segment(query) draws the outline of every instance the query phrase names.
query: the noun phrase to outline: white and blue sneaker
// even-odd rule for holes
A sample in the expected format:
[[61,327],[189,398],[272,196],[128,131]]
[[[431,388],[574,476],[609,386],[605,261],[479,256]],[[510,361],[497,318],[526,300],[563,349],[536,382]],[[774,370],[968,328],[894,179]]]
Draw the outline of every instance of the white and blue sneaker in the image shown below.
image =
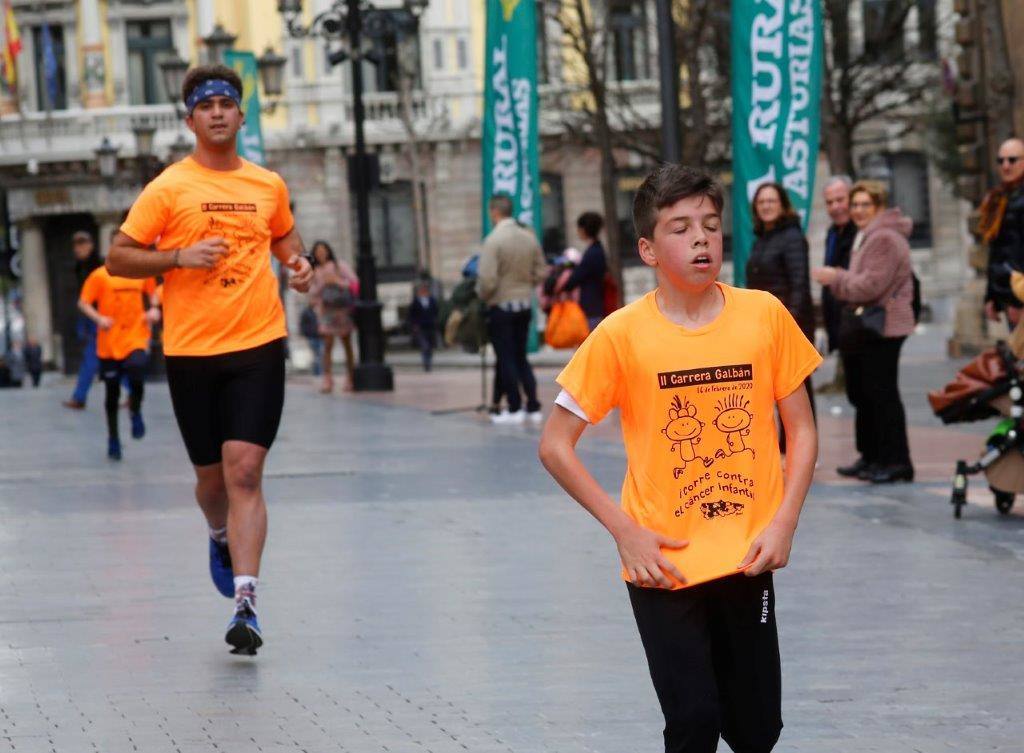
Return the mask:
[[209,564],[211,577],[216,588],[224,597],[231,598],[235,596],[232,564],[229,549],[227,543],[219,543],[210,537],[209,542]]
[[229,624],[224,640],[233,647],[230,653],[235,654],[255,656],[263,641],[254,605],[255,597],[254,591],[249,588],[242,588],[236,596],[236,605],[235,612]]

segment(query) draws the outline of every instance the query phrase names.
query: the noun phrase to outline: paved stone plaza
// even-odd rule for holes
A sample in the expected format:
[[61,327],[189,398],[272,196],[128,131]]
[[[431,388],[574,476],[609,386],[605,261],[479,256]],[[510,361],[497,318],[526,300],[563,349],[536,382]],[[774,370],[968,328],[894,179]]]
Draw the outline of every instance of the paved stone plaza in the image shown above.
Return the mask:
[[[221,639],[230,603],[216,594],[207,576],[205,527],[191,497],[190,473],[163,385],[151,385],[145,408],[151,434],[141,443],[128,440],[121,465],[106,462],[100,387],[83,414],[60,408],[68,384],[54,380],[41,390],[0,391],[0,751],[76,753],[247,751],[654,753],[660,749],[660,717],[609,537],[550,482],[535,459],[537,428],[492,428],[470,413],[439,417],[400,400],[317,395],[307,378],[291,379],[282,432],[269,464],[270,536],[259,598],[266,645],[256,659],[232,657]],[[823,400],[823,466],[800,528],[791,566],[777,576],[779,620],[783,645],[786,725],[778,752],[1024,751],[1024,717],[1019,699],[1024,681],[1024,517],[999,518],[991,506],[973,505],[955,522],[946,499],[951,453],[973,458],[980,446],[980,428],[943,429],[915,404],[915,452],[923,482],[876,490],[838,482],[829,470],[849,432],[849,414],[833,415],[834,398]],[[618,486],[624,458],[613,429],[584,440],[586,458],[610,490]],[[447,382],[452,404],[475,402],[472,373],[450,371],[429,376],[398,373],[399,396]],[[936,385],[952,367],[916,366]]]

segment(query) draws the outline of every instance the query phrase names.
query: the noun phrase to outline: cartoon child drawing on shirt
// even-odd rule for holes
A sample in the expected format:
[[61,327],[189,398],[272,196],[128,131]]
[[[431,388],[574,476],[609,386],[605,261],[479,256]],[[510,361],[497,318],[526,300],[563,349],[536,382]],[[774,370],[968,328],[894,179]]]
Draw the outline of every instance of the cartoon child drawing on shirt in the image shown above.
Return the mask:
[[699,460],[703,463],[704,467],[709,467],[715,460],[697,454],[695,448],[700,441],[700,435],[705,424],[696,418],[696,407],[687,401],[684,406],[677,394],[673,399],[672,406],[669,410],[669,423],[661,430],[673,443],[670,449],[674,452],[678,450],[683,466],[674,468],[674,478],[678,479],[685,471],[687,464]]
[[751,448],[746,447],[743,438],[749,435],[753,414],[749,412],[749,402],[741,393],[734,393],[728,397],[715,403],[719,413],[712,423],[720,431],[725,434],[726,447],[716,452],[716,458],[722,458],[749,451],[753,457],[756,452]]

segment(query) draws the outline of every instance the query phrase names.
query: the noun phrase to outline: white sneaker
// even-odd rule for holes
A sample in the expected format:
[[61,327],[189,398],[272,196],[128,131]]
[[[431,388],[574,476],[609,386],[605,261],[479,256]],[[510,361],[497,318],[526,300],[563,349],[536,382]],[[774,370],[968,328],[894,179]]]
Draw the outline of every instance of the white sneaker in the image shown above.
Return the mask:
[[539,409],[535,411],[526,411],[526,418],[530,421],[537,424],[541,423],[543,420],[543,411]]
[[491,419],[492,423],[499,425],[512,424],[520,424],[524,422],[526,415],[523,410],[518,411],[513,413],[503,409],[499,414],[492,414]]

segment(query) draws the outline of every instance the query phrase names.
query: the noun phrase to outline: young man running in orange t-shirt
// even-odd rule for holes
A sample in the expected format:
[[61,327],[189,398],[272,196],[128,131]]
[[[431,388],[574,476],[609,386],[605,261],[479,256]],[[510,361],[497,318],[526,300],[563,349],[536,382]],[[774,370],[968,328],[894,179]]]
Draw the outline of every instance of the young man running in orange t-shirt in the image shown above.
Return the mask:
[[[803,382],[822,360],[783,305],[769,293],[737,289],[717,282],[723,252],[721,188],[708,174],[673,164],[649,174],[636,195],[634,215],[642,260],[656,271],[657,289],[608,317],[588,337],[558,379],[563,389],[541,439],[540,457],[557,482],[608,529],[616,543],[649,670],[666,720],[664,735],[666,753],[713,753],[721,735],[736,753],[768,753],[781,732],[781,677],[771,572],[787,565],[796,524],[811,480],[817,449],[815,426]],[[628,462],[620,506],[614,503],[582,464],[574,448],[585,427],[602,419],[612,408],[619,408]],[[777,405],[787,437],[788,456],[783,476],[774,416]]]
[[210,571],[218,591],[236,601],[225,638],[235,653],[252,654],[264,643],[255,612],[255,592],[267,527],[262,482],[264,461],[278,430],[284,399],[285,317],[270,259],[271,253],[292,270],[290,287],[306,293],[313,274],[290,210],[288,190],[280,176],[239,157],[235,138],[242,124],[242,82],[233,70],[218,65],[193,68],[186,76],[181,94],[187,110],[186,124],[196,134],[196,152],[168,168],[145,188],[129,213],[108,255],[107,266],[113,274],[128,277],[164,276],[164,343],[169,387],[176,417],[197,478],[196,497],[210,528]]
[[129,406],[133,439],[141,439],[146,431],[141,412],[145,373],[151,336],[150,323],[158,321],[161,316],[155,302],[155,279],[131,279],[112,276],[103,265],[91,272],[83,284],[78,303],[79,310],[97,325],[96,354],[99,360],[99,373],[106,386],[105,408],[108,428],[108,459],[119,460],[123,457],[118,428],[118,415],[121,381],[126,377],[129,385]]

